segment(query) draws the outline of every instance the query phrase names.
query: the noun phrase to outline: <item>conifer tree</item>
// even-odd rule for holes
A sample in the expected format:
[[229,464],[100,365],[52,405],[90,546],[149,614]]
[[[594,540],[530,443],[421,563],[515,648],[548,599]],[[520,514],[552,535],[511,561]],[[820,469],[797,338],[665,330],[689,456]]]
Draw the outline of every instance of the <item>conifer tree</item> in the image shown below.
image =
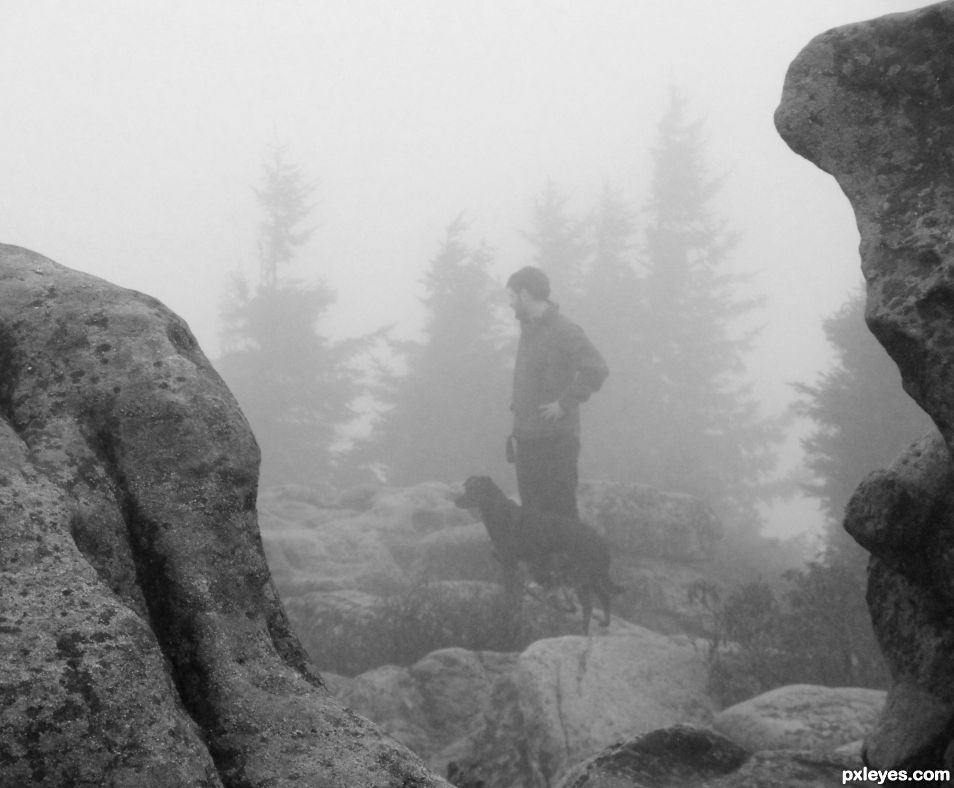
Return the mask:
[[641,440],[639,415],[643,398],[642,366],[637,359],[640,347],[639,316],[642,309],[642,297],[637,264],[636,220],[634,212],[618,190],[605,183],[599,205],[589,224],[592,253],[585,272],[576,312],[568,315],[582,326],[591,340],[604,356],[611,372],[601,391],[588,402],[582,417],[584,421],[581,469],[585,475],[608,480],[642,481],[634,475],[634,461],[640,452]]
[[531,218],[531,230],[524,235],[535,251],[531,263],[546,272],[554,289],[561,293],[560,305],[570,313],[574,313],[581,297],[582,280],[588,249],[586,240],[584,223],[572,215],[567,205],[568,199],[552,181],[548,181],[544,190],[535,198]]
[[236,274],[222,302],[222,355],[216,365],[242,407],[262,450],[262,482],[312,484],[333,479],[335,471],[333,447],[340,427],[352,417],[351,404],[358,392],[357,374],[351,366],[362,340],[333,342],[317,333],[316,324],[334,300],[334,293],[323,284],[303,284],[283,274],[303,250],[313,232],[304,225],[313,210],[312,199],[315,189],[300,167],[288,163],[282,148],[276,148],[264,167],[262,186],[255,191],[264,215],[258,249],[259,275],[254,287],[242,276]]
[[936,429],[928,416],[903,390],[897,367],[866,326],[864,320],[865,294],[860,290],[824,324],[825,335],[836,354],[834,364],[814,385],[795,384],[801,396],[795,407],[798,414],[814,422],[814,429],[803,441],[808,467],[814,478],[805,490],[821,502],[827,521],[827,547],[836,554],[856,555],[859,550],[841,526],[845,506],[857,486],[868,473],[886,466],[912,442]]
[[460,481],[474,473],[493,475],[503,487],[513,472],[504,461],[505,440],[509,430],[509,373],[498,305],[505,304],[501,287],[488,273],[492,253],[484,246],[470,247],[465,238],[467,224],[460,215],[449,226],[424,280],[425,294],[422,300],[428,317],[423,339],[394,345],[406,368],[402,375],[392,376],[378,396],[388,410],[382,415],[360,453],[383,464],[388,482],[403,485],[429,481]]
[[643,259],[646,267],[638,313],[638,337],[633,356],[642,381],[638,411],[640,442],[635,472],[654,486],[693,494],[712,505],[728,524],[756,528],[760,522],[757,504],[762,494],[762,484],[773,467],[777,425],[760,415],[751,388],[744,380],[745,359],[756,333],[742,328],[742,322],[758,305],[758,301],[740,295],[742,280],[729,271],[730,255],[738,239],[717,216],[712,203],[723,183],[708,172],[702,122],[689,118],[686,99],[673,90],[668,108],[660,122],[653,163]]

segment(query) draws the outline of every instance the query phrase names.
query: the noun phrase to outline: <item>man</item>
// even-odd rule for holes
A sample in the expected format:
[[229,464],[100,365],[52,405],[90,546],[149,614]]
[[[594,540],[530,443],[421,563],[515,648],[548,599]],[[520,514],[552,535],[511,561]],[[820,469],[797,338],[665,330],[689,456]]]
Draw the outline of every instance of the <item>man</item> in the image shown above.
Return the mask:
[[577,504],[578,462],[580,447],[580,405],[601,387],[609,371],[605,361],[580,328],[560,313],[558,305],[549,300],[550,286],[546,273],[529,265],[514,273],[507,282],[508,297],[521,329],[515,364],[512,407],[513,415],[513,432],[508,444],[508,459],[515,462],[518,490],[523,506],[579,519]]

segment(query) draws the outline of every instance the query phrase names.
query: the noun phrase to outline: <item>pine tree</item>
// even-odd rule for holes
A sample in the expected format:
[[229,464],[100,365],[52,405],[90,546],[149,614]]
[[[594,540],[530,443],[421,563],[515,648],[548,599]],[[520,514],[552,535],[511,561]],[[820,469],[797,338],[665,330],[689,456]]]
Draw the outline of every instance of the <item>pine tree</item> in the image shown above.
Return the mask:
[[535,198],[531,219],[531,229],[523,235],[535,250],[532,264],[546,272],[555,291],[559,292],[561,307],[570,313],[574,313],[581,297],[581,289],[585,263],[588,252],[583,223],[572,215],[567,206],[568,198],[549,180],[544,190]]
[[813,385],[795,384],[801,396],[795,406],[796,412],[814,422],[815,428],[802,442],[806,455],[808,468],[815,477],[805,490],[820,501],[827,518],[827,546],[834,553],[854,555],[859,549],[841,527],[845,506],[858,484],[867,474],[888,464],[911,443],[936,428],[929,417],[903,390],[898,369],[864,323],[865,294],[860,290],[824,324],[825,334],[835,353],[834,366]]
[[316,324],[334,301],[334,293],[323,284],[306,285],[283,276],[282,272],[297,257],[313,233],[302,225],[314,210],[311,201],[315,188],[300,168],[287,162],[282,148],[276,148],[264,166],[263,183],[255,192],[264,214],[259,241],[259,278],[253,289],[242,275],[235,275],[222,303],[223,353],[216,366],[235,395],[251,425],[262,452],[262,480],[266,483],[312,484],[333,479],[335,468],[333,448],[340,427],[352,416],[351,403],[358,393],[357,374],[350,366],[363,340],[333,342],[317,333]]
[[474,473],[494,475],[503,486],[512,472],[504,461],[505,440],[509,430],[509,376],[499,314],[495,305],[504,303],[501,288],[488,273],[491,255],[486,247],[471,248],[465,241],[466,223],[460,215],[451,223],[424,279],[425,295],[422,302],[428,315],[424,341],[406,342],[394,346],[406,365],[404,374],[391,377],[377,396],[387,408],[360,453],[383,464],[388,482],[404,485],[429,481],[460,481]]
[[646,481],[658,487],[692,494],[711,504],[729,525],[756,527],[761,523],[758,508],[762,485],[773,466],[778,425],[760,415],[750,386],[743,381],[745,355],[749,352],[756,333],[741,328],[742,322],[758,305],[758,301],[740,296],[741,279],[728,271],[730,255],[738,239],[716,215],[711,204],[723,181],[708,174],[702,122],[688,118],[686,99],[673,90],[669,106],[659,126],[647,214],[646,243],[643,256],[647,271],[642,280],[643,297],[639,310],[638,344],[634,348],[634,363],[641,365],[642,394],[639,401],[641,441],[634,470]]
[[601,390],[587,405],[584,412],[583,449],[581,467],[584,474],[595,478],[628,481],[643,481],[634,475],[634,459],[639,455],[641,443],[640,421],[644,391],[642,368],[635,357],[639,347],[639,315],[642,310],[642,297],[638,271],[636,225],[634,213],[622,195],[609,184],[605,184],[598,207],[589,224],[592,254],[588,261],[576,313],[569,316],[578,322],[604,356],[611,371],[610,377]]

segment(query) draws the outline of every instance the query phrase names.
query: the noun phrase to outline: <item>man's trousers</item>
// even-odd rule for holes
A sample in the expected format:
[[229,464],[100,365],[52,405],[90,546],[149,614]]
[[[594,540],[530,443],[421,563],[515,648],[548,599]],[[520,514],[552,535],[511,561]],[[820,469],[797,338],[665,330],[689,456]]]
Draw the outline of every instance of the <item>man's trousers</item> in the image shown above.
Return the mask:
[[515,463],[518,491],[523,507],[552,512],[578,520],[577,496],[580,441],[577,435],[568,434],[534,439],[516,439]]

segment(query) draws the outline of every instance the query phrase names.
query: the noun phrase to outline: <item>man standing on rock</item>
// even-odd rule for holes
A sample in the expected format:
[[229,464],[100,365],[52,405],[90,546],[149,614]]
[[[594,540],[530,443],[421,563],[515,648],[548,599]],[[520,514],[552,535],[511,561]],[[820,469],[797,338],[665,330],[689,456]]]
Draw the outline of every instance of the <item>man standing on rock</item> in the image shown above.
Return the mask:
[[607,364],[580,327],[560,313],[558,305],[549,300],[550,284],[547,275],[537,267],[527,266],[514,273],[507,282],[508,297],[521,329],[515,364],[512,406],[514,430],[508,441],[508,460],[515,463],[519,496],[523,506],[579,519],[577,506],[578,464],[580,449],[580,405],[601,387],[608,374]]

